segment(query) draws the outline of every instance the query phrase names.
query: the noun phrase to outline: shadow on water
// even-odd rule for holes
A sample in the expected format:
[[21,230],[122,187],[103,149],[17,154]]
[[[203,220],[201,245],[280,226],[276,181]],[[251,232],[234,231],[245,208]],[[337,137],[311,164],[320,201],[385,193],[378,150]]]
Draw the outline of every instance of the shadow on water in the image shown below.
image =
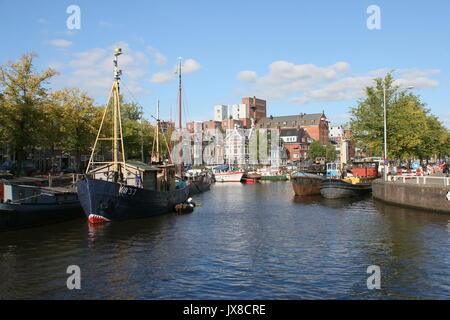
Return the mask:
[[320,195],[309,195],[307,196],[294,196],[293,201],[294,203],[306,205],[322,205],[330,208],[337,209],[342,209],[352,205],[352,204],[363,201],[367,201],[371,199],[371,196],[356,197],[352,197],[336,199],[329,199],[325,198]]

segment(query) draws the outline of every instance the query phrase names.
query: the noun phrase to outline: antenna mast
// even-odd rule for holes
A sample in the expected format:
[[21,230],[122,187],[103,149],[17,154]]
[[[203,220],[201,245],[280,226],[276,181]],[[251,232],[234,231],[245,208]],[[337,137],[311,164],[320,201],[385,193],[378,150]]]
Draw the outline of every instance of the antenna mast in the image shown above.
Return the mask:
[[180,139],[179,137],[180,152],[179,154],[180,158],[179,175],[181,179],[182,177],[184,164],[182,159],[183,155],[183,147],[182,143],[183,143],[182,122],[182,59],[183,58],[179,57],[179,66],[178,70],[179,82],[179,91],[178,95],[179,97],[178,101],[179,121]]
[[[121,122],[120,97],[120,76],[122,75],[122,71],[118,69],[118,56],[122,54],[121,48],[116,48],[114,52],[114,80],[109,98],[104,111],[101,123],[94,145],[86,171],[87,174],[90,168],[92,168],[95,164],[112,165],[112,172],[114,173],[112,178],[115,183],[121,179],[121,170],[120,165],[125,165],[125,157],[123,139],[123,134]],[[107,140],[112,141],[112,161],[104,161],[100,162],[94,161],[94,157],[97,143],[102,140]],[[100,138],[104,121],[112,99],[113,130],[112,137]],[[121,157],[119,160],[119,151],[121,153]]]
[[161,159],[160,149],[159,144],[159,140],[160,124],[160,120],[159,109],[160,111],[159,98],[157,101],[157,117],[156,122],[157,120],[157,126],[156,131],[157,129],[156,136],[156,158],[157,158],[156,162],[159,163]]
[[179,82],[179,97],[178,101],[179,121],[179,128],[181,131],[182,127],[182,59],[183,58],[179,57],[179,66],[178,70]]

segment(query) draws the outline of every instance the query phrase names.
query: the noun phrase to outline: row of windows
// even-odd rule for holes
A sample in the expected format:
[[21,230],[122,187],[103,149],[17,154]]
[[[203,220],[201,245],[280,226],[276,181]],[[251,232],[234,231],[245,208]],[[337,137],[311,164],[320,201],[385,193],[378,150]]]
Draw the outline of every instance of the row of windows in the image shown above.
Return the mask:
[[[282,139],[286,142],[297,142],[298,138],[294,136],[292,137],[283,137]],[[309,142],[307,138],[308,137],[304,137],[299,139],[300,142]]]
[[[291,124],[292,126],[303,125],[312,124],[316,124],[316,120],[311,120],[309,121],[303,120],[299,121],[292,121]],[[272,124],[278,126],[282,126],[280,125],[287,126],[288,124],[288,122],[286,121],[282,122],[268,122],[268,126],[271,126]]]

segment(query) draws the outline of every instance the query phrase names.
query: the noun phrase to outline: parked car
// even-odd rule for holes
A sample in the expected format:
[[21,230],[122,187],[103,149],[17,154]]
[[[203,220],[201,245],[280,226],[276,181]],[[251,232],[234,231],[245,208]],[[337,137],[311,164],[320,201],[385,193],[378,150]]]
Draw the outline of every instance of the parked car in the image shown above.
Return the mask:
[[10,172],[15,166],[15,161],[5,161],[0,167],[0,171]]
[[[19,166],[18,161],[5,161],[0,167],[0,171],[3,171],[8,172],[12,174],[17,174],[19,171]],[[34,162],[30,160],[26,160],[21,163],[21,165],[22,171],[27,175],[31,175],[31,174],[36,172],[37,168]]]

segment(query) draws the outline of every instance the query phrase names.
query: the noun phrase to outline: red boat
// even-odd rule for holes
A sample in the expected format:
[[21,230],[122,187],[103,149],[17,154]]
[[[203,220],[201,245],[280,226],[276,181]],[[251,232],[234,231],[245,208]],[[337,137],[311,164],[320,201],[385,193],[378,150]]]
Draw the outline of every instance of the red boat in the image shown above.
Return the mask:
[[294,191],[296,196],[313,195],[320,194],[320,183],[326,179],[322,176],[316,175],[303,172],[298,172],[291,175],[291,180]]

